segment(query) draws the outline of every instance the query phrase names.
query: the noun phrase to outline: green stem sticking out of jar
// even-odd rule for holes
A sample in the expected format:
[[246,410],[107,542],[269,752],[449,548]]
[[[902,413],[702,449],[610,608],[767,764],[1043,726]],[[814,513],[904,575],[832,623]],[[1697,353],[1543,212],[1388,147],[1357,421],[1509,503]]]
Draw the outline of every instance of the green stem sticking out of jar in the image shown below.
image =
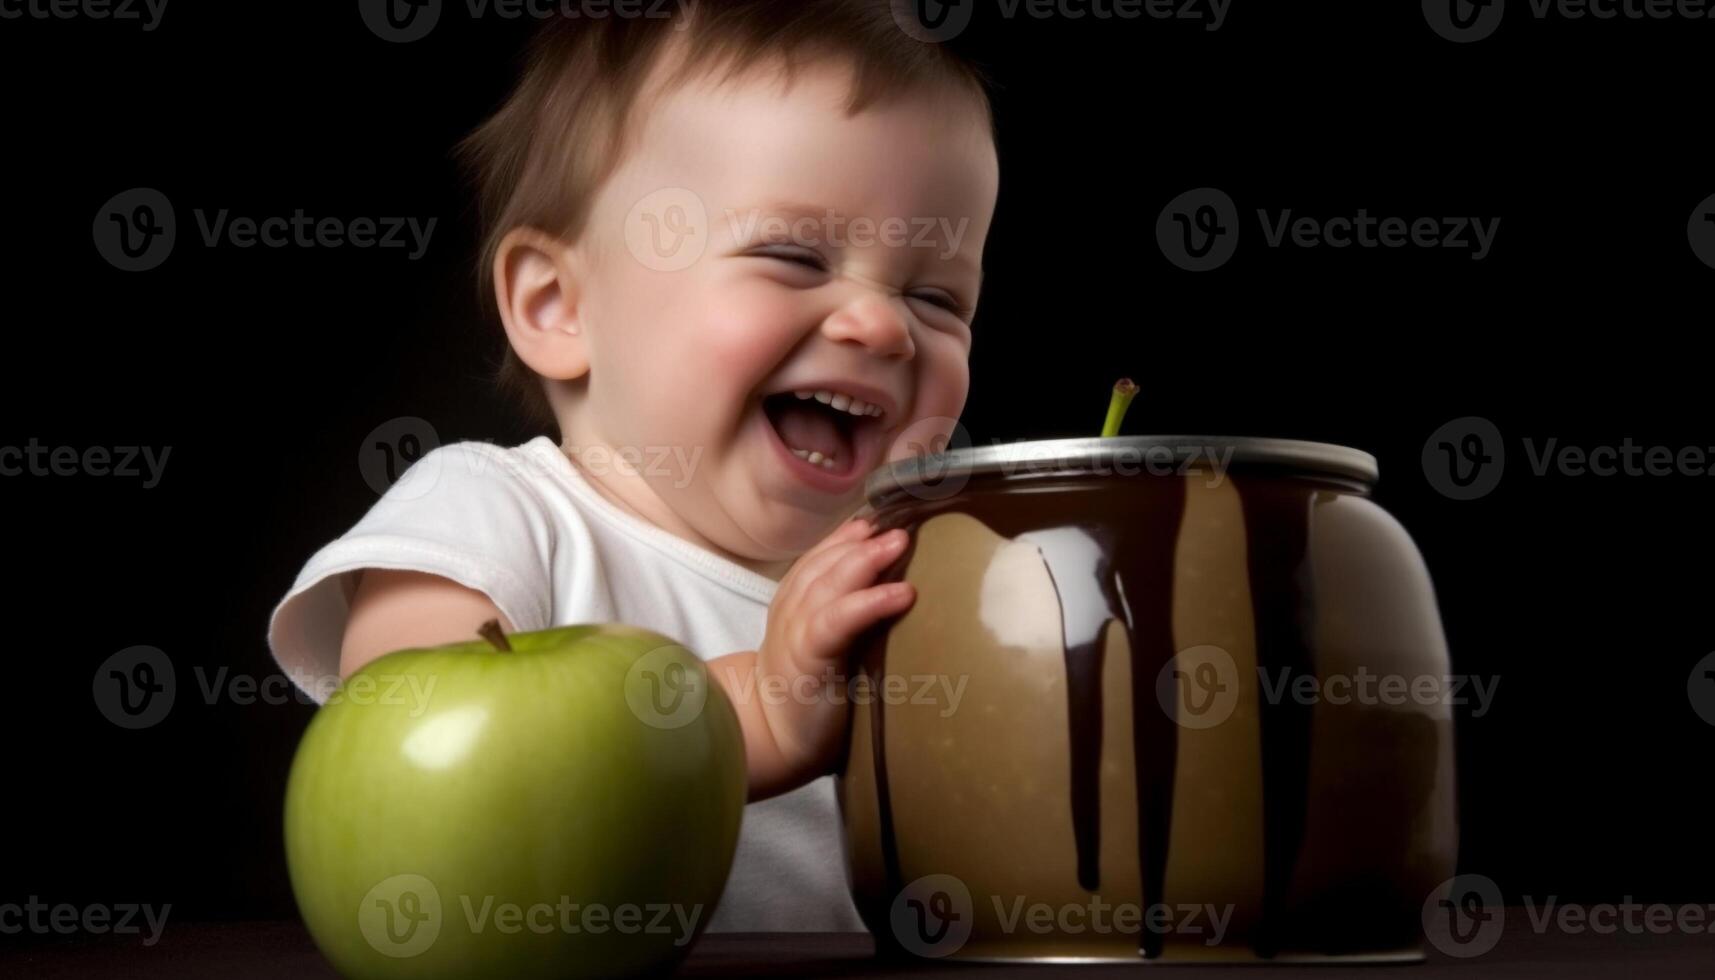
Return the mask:
[[1102,437],[1112,437],[1117,435],[1122,421],[1134,397],[1140,388],[1129,378],[1121,378],[1114,385],[1105,423],[1101,433]]

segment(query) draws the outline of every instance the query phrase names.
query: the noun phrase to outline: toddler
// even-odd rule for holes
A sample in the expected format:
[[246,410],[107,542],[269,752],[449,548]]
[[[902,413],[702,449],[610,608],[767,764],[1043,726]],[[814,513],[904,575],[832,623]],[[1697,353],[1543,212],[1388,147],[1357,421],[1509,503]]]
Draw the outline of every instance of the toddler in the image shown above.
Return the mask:
[[667,634],[704,658],[739,712],[747,756],[749,796],[732,873],[709,928],[722,931],[863,930],[847,890],[831,771],[844,729],[844,697],[827,697],[857,633],[910,607],[911,586],[873,581],[904,548],[904,531],[877,534],[857,513],[867,472],[948,434],[965,403],[982,253],[999,188],[993,124],[982,72],[943,46],[917,41],[896,23],[888,0],[711,0],[638,16],[557,18],[541,25],[513,94],[463,145],[478,178],[485,230],[482,274],[490,282],[508,347],[498,380],[532,419],[560,433],[508,447],[470,440],[427,453],[346,534],[315,552],[273,614],[268,637],[275,658],[296,683],[317,694],[386,651],[467,640],[490,618],[509,632],[593,622],[624,622]]

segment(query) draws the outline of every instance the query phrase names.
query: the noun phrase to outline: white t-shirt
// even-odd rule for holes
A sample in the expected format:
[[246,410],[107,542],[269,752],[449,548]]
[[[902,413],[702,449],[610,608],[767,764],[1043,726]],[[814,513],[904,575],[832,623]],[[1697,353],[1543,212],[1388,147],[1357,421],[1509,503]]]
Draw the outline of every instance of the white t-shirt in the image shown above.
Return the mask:
[[[621,622],[659,631],[706,658],[759,647],[776,581],[685,541],[619,508],[592,487],[551,438],[542,436],[512,448],[474,441],[440,446],[412,465],[351,530],[314,553],[272,615],[268,638],[274,657],[295,684],[321,701],[331,691],[357,569],[408,569],[440,575],[486,594],[519,633],[581,623]],[[845,876],[833,776],[823,776],[796,790],[746,806],[732,871],[709,928],[713,931],[863,931]]]

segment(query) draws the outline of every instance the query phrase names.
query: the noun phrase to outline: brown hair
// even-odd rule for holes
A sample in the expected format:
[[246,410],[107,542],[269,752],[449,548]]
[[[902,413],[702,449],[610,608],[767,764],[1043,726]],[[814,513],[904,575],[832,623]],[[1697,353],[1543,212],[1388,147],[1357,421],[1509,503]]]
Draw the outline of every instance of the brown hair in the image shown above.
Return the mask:
[[[484,297],[492,294],[492,271],[502,238],[516,227],[533,227],[573,240],[580,234],[595,193],[620,162],[625,144],[625,124],[668,42],[679,35],[687,56],[665,83],[668,89],[724,64],[729,79],[774,58],[782,61],[787,84],[803,55],[846,59],[855,69],[846,108],[848,116],[910,92],[936,88],[966,93],[986,116],[992,137],[995,123],[986,89],[993,83],[982,67],[943,44],[918,42],[898,25],[893,9],[906,0],[692,0],[687,14],[676,4],[661,16],[551,17],[542,24],[529,45],[519,83],[498,110],[456,148],[476,181],[483,240],[478,270],[479,288]],[[540,379],[506,343],[492,380],[523,412],[532,426],[558,426]]]

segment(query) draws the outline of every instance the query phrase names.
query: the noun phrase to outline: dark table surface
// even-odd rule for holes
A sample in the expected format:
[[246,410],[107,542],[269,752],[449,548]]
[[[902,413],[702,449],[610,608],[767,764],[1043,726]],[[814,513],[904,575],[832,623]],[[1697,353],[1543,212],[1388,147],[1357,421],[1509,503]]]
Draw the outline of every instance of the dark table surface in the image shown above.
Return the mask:
[[[232,980],[317,980],[337,977],[298,922],[243,922],[239,923],[180,923],[167,928],[155,946],[146,947],[135,937],[33,939],[17,946],[15,937],[0,937],[0,977],[150,980]],[[1715,934],[1538,933],[1527,926],[1511,928],[1513,922],[1528,923],[1523,909],[1508,909],[1508,929],[1491,951],[1470,959],[1453,959],[1431,949],[1425,963],[1401,966],[1281,966],[1295,980],[1326,976],[1352,980],[1369,976],[1426,980],[1448,976],[1494,978],[1553,978],[1593,976],[1715,979]],[[1019,978],[1068,975],[1111,976],[1132,972],[1179,974],[1205,980],[1228,977],[1255,979],[1264,967],[1109,965],[982,965],[929,961],[899,965],[875,960],[868,934],[722,934],[702,936],[678,977],[962,977],[1000,973]]]

